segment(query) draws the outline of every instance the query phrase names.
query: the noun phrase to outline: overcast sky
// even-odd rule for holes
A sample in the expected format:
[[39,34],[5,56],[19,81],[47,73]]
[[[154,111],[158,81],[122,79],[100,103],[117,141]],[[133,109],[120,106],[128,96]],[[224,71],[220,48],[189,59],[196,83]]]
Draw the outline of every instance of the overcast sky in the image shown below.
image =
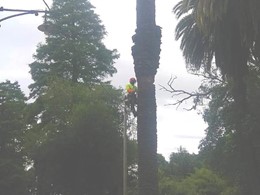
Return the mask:
[[[186,111],[182,108],[176,109],[176,107],[165,105],[175,102],[170,93],[160,90],[160,85],[166,86],[171,76],[178,76],[173,87],[190,91],[195,90],[199,83],[199,79],[187,73],[182,55],[179,46],[179,42],[175,41],[174,36],[174,29],[177,22],[171,10],[178,0],[161,0],[157,1],[156,12],[156,24],[162,27],[162,39],[160,67],[157,74],[155,83],[156,87],[157,109],[158,147],[158,153],[163,154],[167,159],[172,152],[176,152],[178,147],[182,146],[192,153],[197,153],[199,141],[204,137],[204,130],[207,126],[203,121],[202,116],[197,114],[197,111]],[[0,82],[8,79],[12,81],[18,80],[23,91],[28,94],[28,86],[31,82],[28,64],[32,62],[32,55],[35,53],[37,44],[44,41],[44,34],[37,30],[37,26],[41,24],[43,20],[41,16],[28,15],[7,20],[1,23],[0,34],[0,51],[1,55],[0,70]],[[124,88],[129,78],[134,76],[133,60],[131,54],[131,48],[133,44],[131,38],[134,33],[136,23],[135,16],[136,6],[136,0],[89,0],[96,7],[95,11],[99,16],[105,26],[108,33],[105,40],[105,43],[109,49],[118,49],[120,56],[115,65],[119,72],[111,79],[114,86]],[[0,0],[0,7],[15,9],[46,9],[42,0]],[[0,18],[11,14],[4,12],[0,13]],[[45,0],[51,6],[51,0]],[[189,102],[183,105],[189,107]]]

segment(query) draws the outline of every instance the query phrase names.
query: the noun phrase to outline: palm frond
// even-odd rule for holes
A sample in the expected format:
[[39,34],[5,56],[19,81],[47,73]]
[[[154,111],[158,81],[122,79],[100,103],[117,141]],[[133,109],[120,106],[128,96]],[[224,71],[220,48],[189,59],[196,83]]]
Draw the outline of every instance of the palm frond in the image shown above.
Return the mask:
[[178,18],[182,17],[183,15],[188,13],[192,10],[193,10],[196,4],[197,0],[182,0],[176,4],[173,9],[173,12],[176,16]]

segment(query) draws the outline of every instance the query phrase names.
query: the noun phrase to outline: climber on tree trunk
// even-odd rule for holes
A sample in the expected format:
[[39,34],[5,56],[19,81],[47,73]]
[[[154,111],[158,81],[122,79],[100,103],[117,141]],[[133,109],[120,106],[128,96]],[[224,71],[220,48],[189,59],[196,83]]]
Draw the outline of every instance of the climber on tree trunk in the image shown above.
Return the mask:
[[130,78],[129,82],[126,86],[126,93],[127,91],[126,99],[126,105],[130,107],[132,112],[135,118],[137,116],[137,112],[135,108],[135,105],[137,105],[137,86],[135,85],[136,83],[136,79],[134,78]]

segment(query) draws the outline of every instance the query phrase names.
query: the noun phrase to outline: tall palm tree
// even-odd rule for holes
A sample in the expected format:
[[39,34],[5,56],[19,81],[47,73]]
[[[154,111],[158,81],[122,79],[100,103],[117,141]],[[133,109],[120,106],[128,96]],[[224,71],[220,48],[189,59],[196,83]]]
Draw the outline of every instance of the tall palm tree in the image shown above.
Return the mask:
[[239,149],[241,152],[241,158],[248,159],[247,164],[239,171],[243,172],[242,183],[247,183],[248,185],[244,187],[244,194],[260,194],[260,190],[259,186],[260,180],[260,175],[258,171],[259,167],[259,162],[255,161],[257,149],[252,143],[251,140],[254,135],[250,133],[243,128],[243,120],[246,114],[250,112],[247,107],[246,92],[246,78],[248,70],[248,63],[251,58],[259,59],[260,55],[260,13],[259,15],[260,2],[256,0],[250,0],[246,1],[242,0],[182,0],[172,9],[180,20],[176,28],[176,39],[181,39],[181,48],[188,67],[198,69],[210,69],[213,61],[221,71],[224,78],[230,79],[233,84],[233,94],[234,100],[237,110],[237,122],[236,126]]
[[176,28],[176,39],[181,39],[181,48],[187,64],[189,68],[210,68],[213,60],[215,60],[217,68],[218,66],[222,72],[223,76],[230,78],[234,81],[234,97],[242,107],[246,105],[244,79],[247,74],[247,64],[250,59],[250,57],[259,58],[260,54],[260,15],[259,10],[260,6],[260,2],[256,0],[250,0],[246,1],[242,0],[212,0],[208,1],[204,0],[182,0],[172,9],[180,20]]
[[159,65],[159,59],[161,39],[161,30],[159,26],[156,26],[155,19],[155,0],[137,0],[137,26],[136,33],[133,37],[134,46],[132,48],[132,54],[134,59],[135,71],[138,83],[138,114],[137,118],[138,158],[139,186],[139,195],[158,195],[157,160],[157,140],[156,105],[154,79]]

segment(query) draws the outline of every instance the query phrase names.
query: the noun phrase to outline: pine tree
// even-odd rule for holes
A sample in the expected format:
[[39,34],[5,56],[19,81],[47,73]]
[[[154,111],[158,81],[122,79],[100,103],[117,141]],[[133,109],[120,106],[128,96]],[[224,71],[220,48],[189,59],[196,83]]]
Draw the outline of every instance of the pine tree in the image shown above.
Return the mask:
[[121,157],[119,123],[119,112],[120,94],[112,86],[104,84],[107,77],[115,73],[114,61],[118,56],[116,50],[108,50],[102,42],[106,32],[97,14],[94,13],[94,7],[86,0],[54,0],[53,5],[47,18],[51,31],[47,34],[45,43],[39,45],[36,54],[34,55],[35,61],[30,64],[32,78],[35,82],[30,85],[31,97],[35,97],[36,101],[30,104],[29,123],[27,138],[34,137],[33,141],[28,144],[30,148],[30,157],[34,163],[36,187],[36,194],[101,194],[107,192],[111,194],[119,194],[121,174],[119,167]]
[[42,93],[42,89],[46,88],[51,82],[53,78],[57,77],[63,79],[70,80],[75,83],[79,82],[87,84],[93,84],[102,82],[106,78],[113,75],[116,71],[115,67],[113,66],[114,62],[118,55],[116,50],[109,50],[102,42],[106,33],[105,28],[102,24],[97,14],[94,13],[94,8],[89,1],[83,0],[54,0],[51,10],[47,18],[52,30],[48,33],[45,43],[39,45],[36,53],[34,56],[35,61],[30,64],[32,78],[35,82],[30,85],[31,92],[31,96],[36,96]]

